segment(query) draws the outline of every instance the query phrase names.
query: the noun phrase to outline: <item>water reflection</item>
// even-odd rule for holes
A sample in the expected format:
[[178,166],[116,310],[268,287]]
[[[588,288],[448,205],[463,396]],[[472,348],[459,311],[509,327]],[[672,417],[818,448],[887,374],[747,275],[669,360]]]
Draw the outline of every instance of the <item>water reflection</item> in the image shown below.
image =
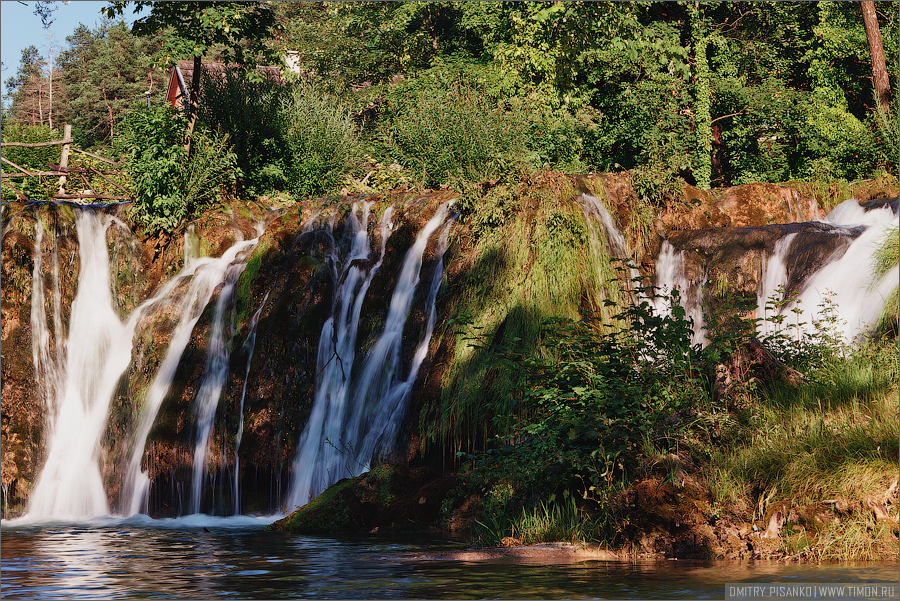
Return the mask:
[[69,599],[155,597],[169,598],[226,597],[275,599],[290,598],[422,598],[443,599],[476,598],[604,598],[725,599],[727,586],[744,582],[898,583],[898,564],[793,565],[774,562],[745,563],[668,561],[630,563],[590,561],[548,564],[536,559],[472,561],[422,560],[422,554],[463,548],[462,541],[419,537],[369,537],[349,539],[305,537],[262,531],[262,525],[271,519],[219,521],[195,517],[176,520],[135,519],[76,525],[54,524],[11,526],[4,521],[2,536],[2,597],[7,598],[36,597]]

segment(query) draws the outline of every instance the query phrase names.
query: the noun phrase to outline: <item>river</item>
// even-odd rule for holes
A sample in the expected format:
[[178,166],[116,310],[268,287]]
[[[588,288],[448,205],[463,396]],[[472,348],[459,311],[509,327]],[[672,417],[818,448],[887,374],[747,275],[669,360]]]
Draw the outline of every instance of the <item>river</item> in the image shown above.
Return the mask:
[[[591,598],[616,599],[759,599],[773,596],[747,596],[753,585],[785,586],[794,599],[810,591],[815,599],[865,599],[898,598],[898,563],[806,564],[776,562],[672,561],[605,561],[551,562],[528,559],[495,559],[475,562],[425,559],[429,554],[467,548],[466,541],[439,535],[314,537],[264,531],[272,517],[215,518],[201,515],[156,520],[140,515],[129,518],[96,518],[80,523],[2,521],[2,598],[94,599],[157,598],[244,598],[251,599],[332,598],[392,599],[397,598],[454,599],[478,598],[531,599]],[[868,585],[865,589],[852,591],[847,587]]]

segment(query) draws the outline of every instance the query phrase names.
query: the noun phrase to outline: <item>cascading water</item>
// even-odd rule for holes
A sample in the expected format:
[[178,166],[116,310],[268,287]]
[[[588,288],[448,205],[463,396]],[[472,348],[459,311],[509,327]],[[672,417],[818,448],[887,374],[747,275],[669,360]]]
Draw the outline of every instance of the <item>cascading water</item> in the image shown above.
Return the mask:
[[[337,281],[331,316],[324,324],[321,332],[317,358],[316,392],[311,414],[301,436],[294,465],[294,475],[289,496],[291,505],[312,494],[318,494],[327,484],[336,481],[343,455],[340,449],[333,447],[341,442],[346,401],[349,393],[350,373],[355,357],[355,347],[360,315],[365,294],[373,278],[383,261],[386,244],[392,228],[390,220],[392,208],[385,211],[380,224],[381,246],[378,258],[369,266],[364,265],[370,254],[367,226],[371,203],[356,203],[349,215],[347,225],[352,244]],[[332,254],[332,265],[337,268],[337,257]]]
[[[124,325],[114,311],[110,283],[106,232],[113,219],[87,211],[79,211],[76,218],[81,268],[78,279],[78,291],[72,305],[64,366],[59,376],[50,376],[48,392],[53,398],[49,411],[47,457],[30,499],[29,515],[33,517],[81,517],[108,514],[109,510],[98,461],[99,441],[106,423],[108,406],[120,375],[128,365],[134,322]],[[38,374],[47,373],[43,346],[48,342],[41,332],[41,352],[36,354]],[[44,307],[36,307],[34,302],[31,311],[43,312]],[[35,291],[43,289],[36,277]],[[56,331],[58,345],[61,338],[61,328]],[[32,298],[41,298],[38,291]]]
[[[898,216],[889,206],[865,211],[854,198],[840,204],[826,217],[825,222],[841,229],[860,227],[865,228],[859,236],[854,239],[844,253],[827,264],[810,277],[800,291],[797,300],[789,303],[782,309],[782,314],[798,305],[806,312],[814,311],[825,303],[833,303],[837,311],[838,323],[833,324],[833,333],[848,344],[875,325],[892,290],[896,288],[900,277],[900,269],[896,266],[878,281],[874,279],[875,266],[874,251],[891,229],[898,227]],[[815,319],[806,319],[800,330],[809,336],[815,332]],[[762,293],[767,298],[776,292],[767,290]]]
[[[352,463],[361,467],[357,473],[368,471],[372,460],[386,456],[391,450],[404,416],[409,396],[421,365],[427,354],[436,316],[435,299],[443,277],[443,255],[446,249],[450,223],[446,223],[448,206],[444,205],[419,234],[415,244],[408,252],[400,277],[397,283],[383,334],[367,356],[353,399],[353,414],[347,432],[363,442],[357,449]],[[436,263],[426,301],[429,312],[425,330],[415,352],[409,372],[405,379],[399,380],[401,343],[404,326],[420,276],[424,249],[430,236],[438,227],[442,227],[435,253]]]
[[234,510],[235,515],[240,515],[239,486],[240,470],[239,453],[244,427],[244,404],[256,340],[256,331],[260,316],[270,294],[266,293],[261,304],[252,317],[248,336],[244,343],[243,348],[248,353],[247,367],[241,392],[239,410],[239,424],[235,439],[233,488]]
[[211,330],[203,379],[196,396],[195,405],[195,446],[192,467],[191,494],[190,509],[192,513],[199,513],[203,490],[202,478],[206,468],[208,447],[216,411],[228,371],[230,352],[229,340],[226,339],[226,329],[230,330],[234,326],[226,328],[226,312],[233,319],[233,294],[236,283],[246,263],[237,263],[229,266],[226,271],[224,284],[219,292]]
[[656,267],[656,287],[661,295],[651,300],[657,315],[671,315],[671,308],[668,297],[673,290],[678,289],[680,303],[685,309],[685,317],[693,321],[693,328],[692,345],[704,343],[704,323],[701,303],[702,295],[701,284],[697,282],[692,282],[685,276],[684,267],[684,251],[676,251],[670,242],[666,240],[662,244]]
[[[363,259],[369,254],[364,230],[357,230],[353,251],[345,263],[335,295],[333,315],[323,326],[318,353],[316,392],[312,413],[302,434],[293,466],[293,477],[286,504],[288,509],[302,505],[342,477],[356,475],[366,470],[374,450],[393,443],[391,431],[402,416],[397,415],[403,408],[427,347],[433,325],[431,317],[407,377],[401,381],[398,374],[402,333],[419,279],[424,251],[431,235],[447,221],[448,208],[445,203],[419,233],[413,246],[407,253],[393,295],[384,331],[366,357],[356,384],[350,381],[355,355],[353,351],[365,289],[383,260],[388,221],[382,218],[382,248],[378,261],[364,273],[352,257]],[[427,297],[432,311],[440,276],[436,274]],[[438,272],[446,239],[439,242]]]
[[[821,312],[830,304],[835,312],[836,323],[829,325],[832,334],[848,344],[875,325],[891,292],[897,287],[900,272],[896,266],[886,275],[874,281],[874,251],[891,229],[898,227],[898,216],[890,206],[866,210],[853,198],[837,206],[814,231],[816,235],[843,239],[847,241],[818,267],[796,284],[793,297],[786,297],[789,280],[790,256],[799,240],[796,233],[789,233],[775,242],[771,253],[763,257],[763,266],[756,295],[757,303],[756,317],[760,319],[760,334],[772,334],[779,326],[773,320],[776,314],[785,316],[793,310],[803,311],[804,317],[796,316],[795,326],[800,336],[816,335],[817,322],[822,320]],[[688,281],[684,274],[684,251],[678,251],[666,240],[657,259],[657,286],[663,289],[678,288],[688,315],[694,318],[694,343],[704,341],[702,313],[702,285]],[[664,315],[668,309],[657,302],[657,311]]]
[[51,353],[50,334],[47,323],[46,306],[47,306],[42,275],[43,269],[42,255],[43,229],[42,223],[38,219],[35,223],[36,234],[33,258],[31,310],[32,346],[32,354],[38,392],[49,414],[55,411],[54,405],[57,398],[60,384],[59,379],[64,367],[64,348],[60,312],[58,251],[55,244],[52,250],[52,271],[54,297],[52,305],[56,345],[55,353]]
[[32,322],[38,331],[33,348],[35,366],[47,398],[48,417],[47,434],[47,457],[29,501],[28,516],[80,518],[109,514],[109,508],[98,460],[100,442],[107,420],[109,405],[119,380],[129,365],[136,326],[147,313],[171,297],[186,278],[193,278],[180,306],[181,321],[148,396],[149,406],[138,435],[129,470],[133,492],[126,505],[135,513],[146,505],[146,488],[141,481],[140,462],[146,437],[194,325],[231,264],[254,247],[258,239],[237,243],[219,259],[200,259],[193,261],[155,296],[141,304],[123,324],[115,311],[110,284],[110,270],[106,234],[112,223],[127,229],[118,219],[80,209],[76,214],[76,227],[79,244],[80,269],[77,291],[70,315],[68,336],[63,346],[57,260],[54,254],[54,317],[56,341],[56,360],[50,353],[41,273],[40,248],[43,230],[37,226],[32,303]]
[[191,261],[167,286],[157,299],[164,298],[184,279],[191,278],[187,292],[182,296],[177,309],[180,319],[172,334],[168,349],[148,391],[126,474],[124,487],[126,496],[123,506],[127,515],[147,512],[150,484],[149,476],[140,468],[148,436],[164,399],[169,390],[182,354],[190,339],[193,329],[218,286],[222,283],[234,262],[244,263],[258,243],[258,237],[250,240],[237,242],[219,258],[202,258]]
[[759,319],[759,333],[763,335],[772,334],[776,329],[775,325],[771,319],[781,311],[772,304],[782,300],[788,281],[787,266],[784,261],[789,249],[797,234],[790,234],[776,242],[771,256],[767,257],[760,281],[760,287],[757,296],[757,307],[755,317]]

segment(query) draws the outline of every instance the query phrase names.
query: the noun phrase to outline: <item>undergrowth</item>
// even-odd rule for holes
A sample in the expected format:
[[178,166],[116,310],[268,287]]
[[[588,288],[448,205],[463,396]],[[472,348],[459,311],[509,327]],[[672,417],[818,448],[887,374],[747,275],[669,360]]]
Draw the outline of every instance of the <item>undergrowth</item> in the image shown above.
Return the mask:
[[764,522],[780,501],[799,511],[827,500],[849,506],[846,517],[821,527],[786,531],[782,551],[789,556],[824,559],[884,557],[885,549],[896,549],[896,535],[878,535],[884,528],[865,507],[868,500],[885,494],[896,477],[898,460],[898,365],[896,337],[862,341],[849,348],[835,342],[837,324],[827,304],[813,319],[815,332],[788,344],[791,335],[777,330],[762,339],[780,351],[779,358],[796,376],[762,382],[750,377],[733,388],[749,402],[735,405],[724,395],[712,393],[714,369],[756,335],[757,319],[720,320],[706,347],[691,344],[692,325],[675,297],[668,297],[669,315],[656,315],[652,301],[660,293],[637,282],[638,303],[605,303],[618,312],[602,321],[596,316],[546,319],[535,352],[515,339],[482,338],[473,346],[512,383],[494,403],[493,437],[485,451],[465,454],[464,480],[471,491],[480,491],[483,509],[473,533],[476,544],[491,545],[509,535],[525,543],[552,539],[624,543],[622,492],[671,458],[665,481],[682,486],[686,476],[702,483],[712,496],[711,511],[732,520]]

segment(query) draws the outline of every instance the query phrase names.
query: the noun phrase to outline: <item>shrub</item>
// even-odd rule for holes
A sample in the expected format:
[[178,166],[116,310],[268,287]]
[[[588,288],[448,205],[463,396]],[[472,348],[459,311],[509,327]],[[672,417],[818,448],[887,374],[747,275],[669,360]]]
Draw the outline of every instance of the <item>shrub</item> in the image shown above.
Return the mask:
[[224,77],[212,76],[204,71],[203,86],[199,117],[208,126],[221,134],[227,135],[234,149],[241,175],[239,183],[242,191],[251,194],[263,194],[288,188],[290,158],[282,121],[282,104],[290,92],[290,88],[268,78],[253,82],[237,70],[226,70]]
[[291,191],[295,196],[308,197],[336,191],[347,173],[362,157],[361,147],[348,111],[343,108],[335,98],[303,83],[296,83],[283,99],[280,106],[283,131],[289,153],[287,180]]
[[227,137],[196,127],[193,136],[192,157],[188,158],[182,144],[187,121],[168,108],[149,107],[136,110],[127,115],[122,124],[123,134],[117,140],[118,149],[125,161],[125,169],[131,181],[131,188],[135,196],[131,216],[137,224],[149,233],[172,232],[185,220],[195,217],[218,198],[222,188],[234,187],[236,158],[229,148]]
[[381,135],[389,151],[394,153],[397,159],[419,177],[423,186],[434,188],[455,179],[478,181],[499,177],[525,165],[526,134],[524,121],[521,115],[500,108],[493,104],[478,90],[463,83],[458,83],[445,90],[420,90],[411,102],[393,99],[391,110],[394,116],[390,124],[381,128]]
[[477,458],[476,463],[485,474],[514,477],[525,488],[552,490],[558,486],[570,487],[581,481],[585,494],[600,490],[631,475],[639,464],[646,441],[666,440],[675,430],[681,414],[708,400],[706,381],[695,376],[694,365],[699,359],[699,348],[691,346],[692,327],[676,297],[669,297],[673,314],[657,316],[648,300],[619,309],[613,330],[589,319],[578,322],[558,319],[546,321],[546,343],[553,351],[541,357],[531,351],[495,346],[497,362],[515,373],[519,384],[506,414],[497,417],[498,432],[495,448]]

